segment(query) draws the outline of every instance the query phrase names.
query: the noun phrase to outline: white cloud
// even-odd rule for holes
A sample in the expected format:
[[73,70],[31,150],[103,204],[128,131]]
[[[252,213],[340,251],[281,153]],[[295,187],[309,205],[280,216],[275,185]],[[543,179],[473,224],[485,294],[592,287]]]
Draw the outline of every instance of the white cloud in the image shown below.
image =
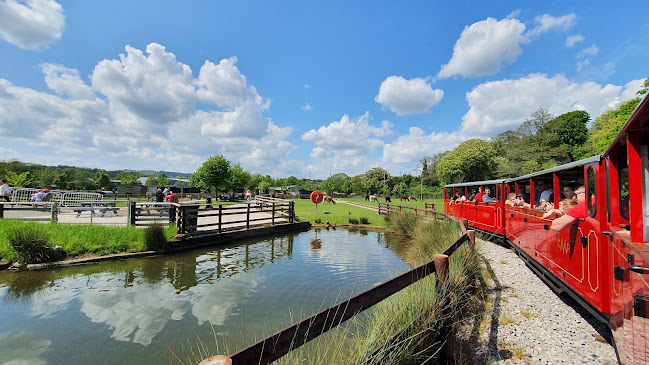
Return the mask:
[[577,54],[577,58],[580,58],[588,56],[596,56],[599,52],[599,48],[594,44],[589,47],[583,49]]
[[585,59],[581,61],[578,61],[577,64],[577,71],[579,72],[586,67],[590,65],[590,61],[589,59]]
[[566,31],[572,27],[576,22],[577,18],[575,14],[568,14],[563,16],[555,17],[548,14],[545,14],[535,17],[537,24],[537,26],[529,32],[531,36],[535,36],[549,31],[553,29],[559,29],[563,31]]
[[375,98],[376,102],[386,106],[398,115],[404,115],[427,112],[431,107],[438,104],[443,97],[444,93],[442,90],[432,88],[431,84],[420,78],[416,78],[407,80],[400,76],[391,76],[382,81],[378,94]]
[[416,166],[421,158],[425,155],[431,155],[453,149],[457,144],[470,137],[456,133],[433,133],[426,135],[423,130],[417,127],[411,127],[408,134],[399,136],[394,142],[384,146],[382,164],[388,168],[392,167],[396,169],[405,166]]
[[306,112],[307,111],[311,111],[312,109],[312,108],[309,103],[306,103],[305,105],[301,107],[302,110]]
[[502,64],[514,62],[522,52],[520,44],[525,42],[526,38],[523,34],[526,26],[517,19],[505,19],[498,21],[492,17],[485,20],[477,22],[465,28],[454,46],[453,55],[449,63],[442,66],[437,78],[446,78],[456,75],[467,76],[481,76],[495,73],[499,71]]
[[517,18],[519,17],[521,13],[521,9],[516,9],[510,13],[504,18],[508,19]]
[[0,1],[0,36],[7,42],[15,45],[23,49],[34,50],[50,45],[61,37],[65,22],[62,6],[54,0],[25,0],[21,1],[13,0]]
[[566,39],[566,47],[570,48],[574,46],[575,44],[584,40],[585,39],[584,36],[580,35],[574,35],[572,36],[568,36]]
[[310,85],[305,83],[304,86],[305,90],[306,89],[310,88]]
[[470,92],[466,96],[470,109],[463,117],[462,127],[459,133],[468,136],[493,136],[506,130],[515,128],[528,118],[531,113],[541,108],[548,108],[551,113],[556,115],[575,110],[586,110],[593,119],[597,118],[601,113],[622,102],[629,93],[625,92],[625,88],[632,87],[638,83],[628,84],[624,87],[610,84],[600,85],[594,82],[577,83],[569,80],[560,74],[550,77],[544,74],[531,74],[522,78],[513,80],[490,81],[477,86]]
[[[41,65],[45,80],[52,93],[41,92],[12,85],[8,80],[0,79],[0,129],[4,131],[1,137],[3,148],[20,151],[22,160],[96,167],[113,166],[117,168],[151,168],[192,172],[210,155],[221,153],[234,162],[241,162],[245,169],[273,174],[301,165],[288,155],[297,148],[287,140],[292,131],[291,127],[280,127],[264,115],[271,102],[260,96],[236,67],[236,58],[224,59],[217,64],[207,61],[200,70],[198,78],[194,78],[190,67],[177,61],[174,54],[166,51],[163,46],[153,43],[146,47],[146,53],[129,46],[119,59],[100,61],[90,76],[91,86],[84,82],[77,71],[60,65],[46,64]],[[199,101],[202,109],[195,108]]]

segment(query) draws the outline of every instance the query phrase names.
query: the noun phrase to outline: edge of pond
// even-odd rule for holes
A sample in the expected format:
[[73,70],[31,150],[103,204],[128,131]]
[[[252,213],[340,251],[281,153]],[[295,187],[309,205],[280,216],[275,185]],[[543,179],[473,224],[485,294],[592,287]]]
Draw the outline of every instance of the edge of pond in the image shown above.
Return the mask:
[[312,227],[309,221],[303,222],[266,227],[248,230],[242,230],[225,232],[218,234],[210,234],[194,235],[178,241],[171,241],[175,248],[159,251],[146,251],[127,253],[121,253],[92,257],[79,258],[53,262],[36,264],[29,264],[24,267],[30,270],[34,270],[63,267],[70,266],[133,258],[138,258],[156,255],[170,254],[202,247],[213,246],[238,240],[260,236],[300,230],[307,230]]

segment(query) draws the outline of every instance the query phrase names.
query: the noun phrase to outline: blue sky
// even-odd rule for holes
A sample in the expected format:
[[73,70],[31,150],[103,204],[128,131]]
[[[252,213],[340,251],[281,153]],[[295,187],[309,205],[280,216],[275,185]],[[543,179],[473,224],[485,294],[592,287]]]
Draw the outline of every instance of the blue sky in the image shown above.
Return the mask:
[[0,0],[0,157],[50,165],[62,164],[111,169],[147,169],[192,172],[210,155],[219,154],[251,171],[278,177],[290,176],[324,178],[339,171],[354,176],[379,165],[394,174],[416,173],[420,158],[451,149],[468,138],[489,138],[522,122],[542,106],[555,115],[582,108],[594,119],[604,111],[633,96],[649,73],[649,1],[579,1],[515,2],[427,2],[345,1],[311,2],[124,1]]

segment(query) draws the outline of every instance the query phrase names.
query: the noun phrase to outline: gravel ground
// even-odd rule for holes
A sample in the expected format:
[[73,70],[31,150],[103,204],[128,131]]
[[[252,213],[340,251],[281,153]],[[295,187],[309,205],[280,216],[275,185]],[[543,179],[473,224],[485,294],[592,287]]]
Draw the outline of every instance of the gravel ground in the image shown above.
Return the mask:
[[[566,294],[557,295],[538,277],[529,269],[513,250],[485,241],[480,241],[479,248],[485,260],[485,277],[488,293],[485,303],[485,314],[478,324],[479,329],[477,337],[474,324],[466,327],[473,327],[474,339],[474,362],[480,364],[617,364],[614,348],[603,338],[610,338],[610,333],[607,327],[596,320]],[[466,328],[466,333],[470,332],[471,328]]]

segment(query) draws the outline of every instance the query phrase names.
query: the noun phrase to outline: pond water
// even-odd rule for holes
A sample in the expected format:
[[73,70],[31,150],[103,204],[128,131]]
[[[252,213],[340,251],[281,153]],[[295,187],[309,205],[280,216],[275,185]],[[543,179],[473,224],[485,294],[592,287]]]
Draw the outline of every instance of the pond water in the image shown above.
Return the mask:
[[31,272],[0,272],[0,363],[5,364],[169,364],[173,348],[187,347],[190,342],[195,346],[199,345],[199,340],[211,349],[215,348],[215,338],[228,343],[222,354],[231,353],[310,315],[390,279],[409,268],[398,255],[402,248],[398,242],[392,242],[381,232],[334,230],[317,230],[283,235],[261,240],[240,242],[232,246],[195,250],[179,254]]

